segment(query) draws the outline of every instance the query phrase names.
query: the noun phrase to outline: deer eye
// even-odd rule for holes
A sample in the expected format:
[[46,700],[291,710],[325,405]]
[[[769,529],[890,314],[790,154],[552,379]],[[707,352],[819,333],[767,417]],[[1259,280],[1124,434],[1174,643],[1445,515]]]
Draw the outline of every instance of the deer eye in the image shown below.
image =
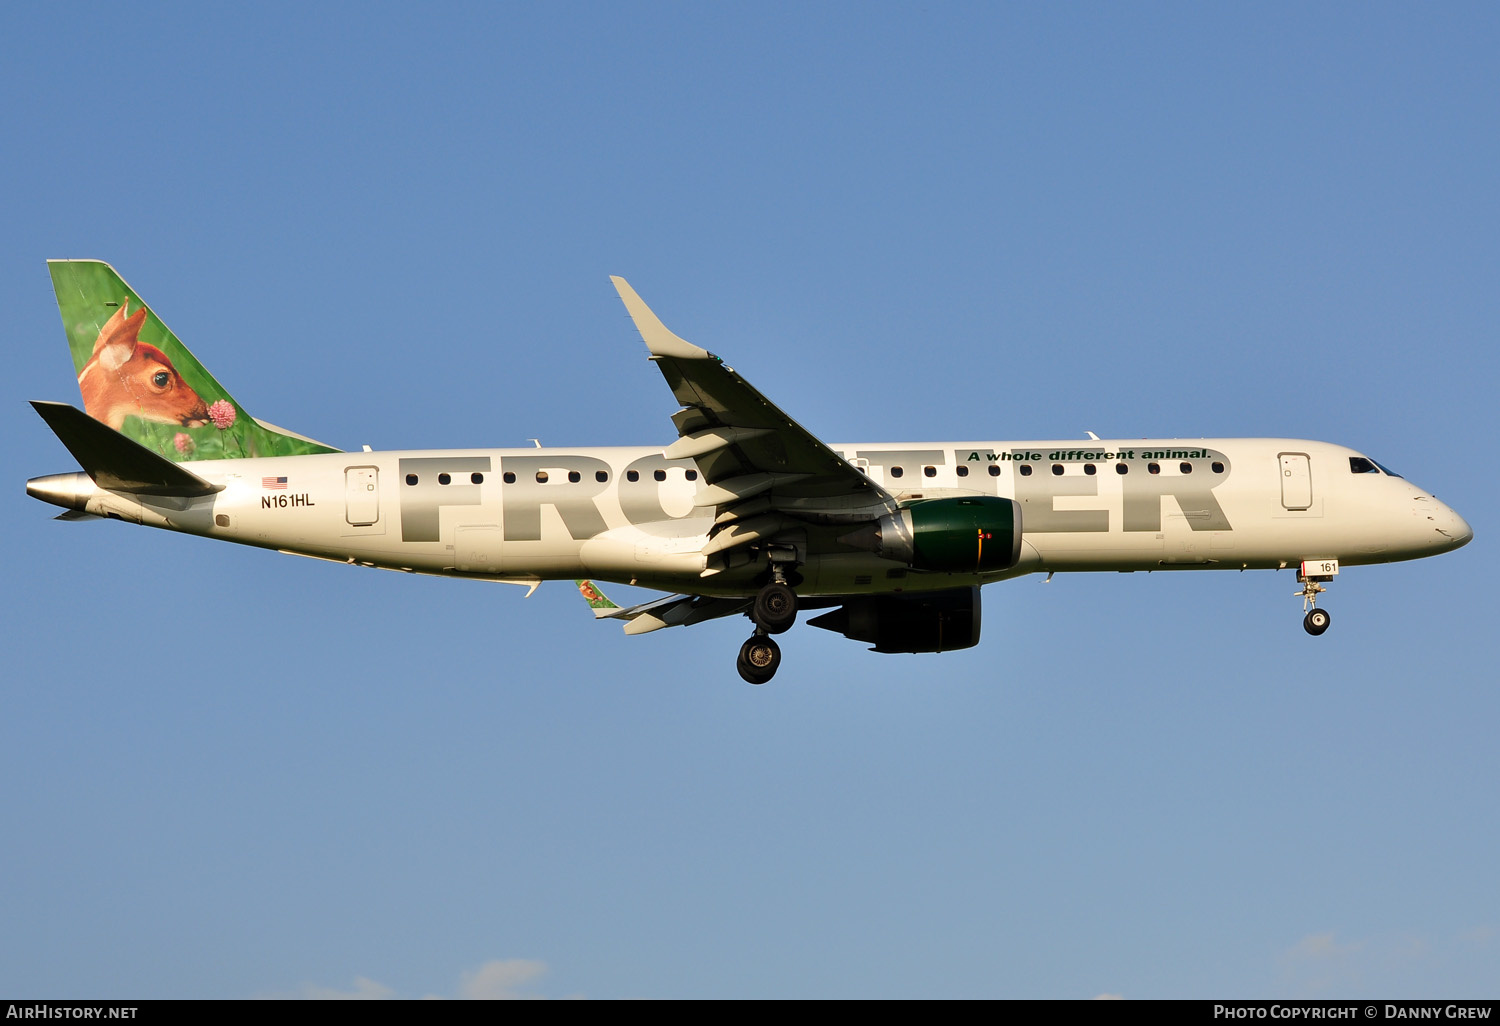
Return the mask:
[[167,371],[158,371],[153,375],[152,380],[153,384],[159,388],[164,388],[169,384],[170,377]]

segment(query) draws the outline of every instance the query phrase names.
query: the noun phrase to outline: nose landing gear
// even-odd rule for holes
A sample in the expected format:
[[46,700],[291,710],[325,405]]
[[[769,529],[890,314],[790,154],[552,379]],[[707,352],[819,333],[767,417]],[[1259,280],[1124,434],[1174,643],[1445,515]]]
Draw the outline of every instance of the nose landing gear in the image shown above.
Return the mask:
[[1308,635],[1319,636],[1327,630],[1331,622],[1331,616],[1327,611],[1316,607],[1317,596],[1327,590],[1321,582],[1330,582],[1338,572],[1338,561],[1332,559],[1303,561],[1299,568],[1297,578],[1303,585],[1302,590],[1294,594],[1303,597],[1305,614],[1303,624]]

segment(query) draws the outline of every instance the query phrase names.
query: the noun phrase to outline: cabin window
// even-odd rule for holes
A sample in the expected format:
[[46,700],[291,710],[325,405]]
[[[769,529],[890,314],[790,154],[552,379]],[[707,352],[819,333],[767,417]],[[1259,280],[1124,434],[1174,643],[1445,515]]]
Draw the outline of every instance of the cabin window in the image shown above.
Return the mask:
[[1148,464],[1148,473],[1155,475],[1159,475],[1161,471],[1159,463],[1153,462]]
[[607,482],[609,477],[608,472],[604,471],[596,471],[595,476],[597,482],[602,483]]
[[685,471],[685,479],[688,481],[696,481],[698,478],[698,471],[691,469]]
[[1216,461],[1211,464],[1212,471],[1216,474],[1221,474],[1225,472],[1225,467],[1223,463],[1218,461]]
[[418,476],[415,474],[409,474],[405,476],[405,481],[408,486],[414,486],[418,484]]
[[568,474],[568,479],[570,483],[579,483],[581,480],[581,474],[576,471],[570,471]]
[[516,475],[512,472],[505,472],[502,478],[504,483],[509,484],[514,484],[516,480]]
[[1116,466],[1117,475],[1128,475],[1129,469],[1128,465],[1120,461]]
[[665,470],[659,469],[653,472],[654,479],[658,482],[662,482],[666,480],[666,474]]
[[1032,472],[1032,467],[1028,464],[1022,464],[1019,468],[1019,472],[1021,476],[1031,476]]
[[445,486],[451,483],[451,476],[447,473],[439,473],[438,480],[439,484]]
[[546,483],[549,479],[548,473],[544,470],[540,470],[536,472],[535,479],[538,483]]
[[1001,472],[999,464],[991,464],[988,469],[990,476],[995,477],[999,477]]
[[925,477],[932,478],[936,476],[936,468],[933,466],[926,466],[922,469]]
[[1056,476],[1062,476],[1064,473],[1064,467],[1060,464],[1054,463],[1052,466],[1052,473]]
[[893,478],[899,478],[903,476],[904,472],[903,468],[899,466],[890,467],[890,476]]
[[967,466],[963,465],[956,466],[956,476],[962,478],[968,476],[969,471]]
[[626,477],[629,482],[637,482],[639,479],[639,472],[635,470],[630,470],[626,472]]
[[1097,470],[1096,466],[1092,463],[1084,464],[1084,473],[1089,476],[1093,476],[1096,474]]
[[482,473],[476,472],[471,474],[471,483],[477,485],[483,483],[484,477]]
[[1193,470],[1192,464],[1188,462],[1183,462],[1179,464],[1180,473],[1184,475],[1191,474]]

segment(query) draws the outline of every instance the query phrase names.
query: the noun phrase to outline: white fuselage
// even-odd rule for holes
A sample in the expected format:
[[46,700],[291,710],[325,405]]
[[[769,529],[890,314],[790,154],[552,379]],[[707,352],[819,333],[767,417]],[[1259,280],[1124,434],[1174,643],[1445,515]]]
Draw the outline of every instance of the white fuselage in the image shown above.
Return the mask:
[[[1280,568],[1317,558],[1359,564],[1412,559],[1456,548],[1472,537],[1467,523],[1447,506],[1402,478],[1381,472],[1352,449],[1326,443],[1291,439],[1159,440],[836,445],[831,447],[902,502],[975,493],[1015,499],[1020,505],[1023,540],[1019,565],[998,575],[924,573],[836,542],[848,527],[810,521],[800,548],[800,594],[809,596],[957,587],[1038,571]],[[691,460],[667,460],[659,448],[607,447],[342,453],[192,463],[192,471],[223,490],[198,500],[156,498],[105,491],[81,474],[36,479],[31,494],[69,508],[286,552],[381,568],[513,582],[582,576],[704,594],[749,595],[762,568],[753,564],[706,575],[703,549],[714,521],[714,507],[694,505],[703,484]]]

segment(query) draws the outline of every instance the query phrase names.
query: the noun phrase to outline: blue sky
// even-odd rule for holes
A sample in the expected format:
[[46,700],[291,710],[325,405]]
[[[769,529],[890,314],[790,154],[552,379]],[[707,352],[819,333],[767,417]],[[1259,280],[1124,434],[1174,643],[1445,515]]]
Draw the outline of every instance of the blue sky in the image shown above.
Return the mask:
[[[10,12],[0,48],[0,290],[16,357],[3,387],[5,578],[0,993],[19,996],[1061,997],[1493,996],[1500,965],[1497,697],[1492,643],[1497,211],[1500,16],[1491,5],[656,5],[27,5]],[[1075,575],[987,588],[983,644],[940,656],[884,656],[805,625],[784,637],[785,664],[771,686],[746,687],[731,668],[744,627],[728,621],[634,638],[592,621],[567,584],[521,589],[356,570],[114,524],[57,524],[21,483],[74,465],[23,400],[78,398],[44,262],[49,256],[108,259],[254,415],[347,448],[668,442],[674,405],[607,282],[624,274],[675,332],[718,353],[821,438],[837,441],[1287,435],[1352,444],[1436,493],[1475,527],[1469,547],[1428,561],[1346,571],[1327,595],[1333,629],[1309,639],[1288,573]]]

